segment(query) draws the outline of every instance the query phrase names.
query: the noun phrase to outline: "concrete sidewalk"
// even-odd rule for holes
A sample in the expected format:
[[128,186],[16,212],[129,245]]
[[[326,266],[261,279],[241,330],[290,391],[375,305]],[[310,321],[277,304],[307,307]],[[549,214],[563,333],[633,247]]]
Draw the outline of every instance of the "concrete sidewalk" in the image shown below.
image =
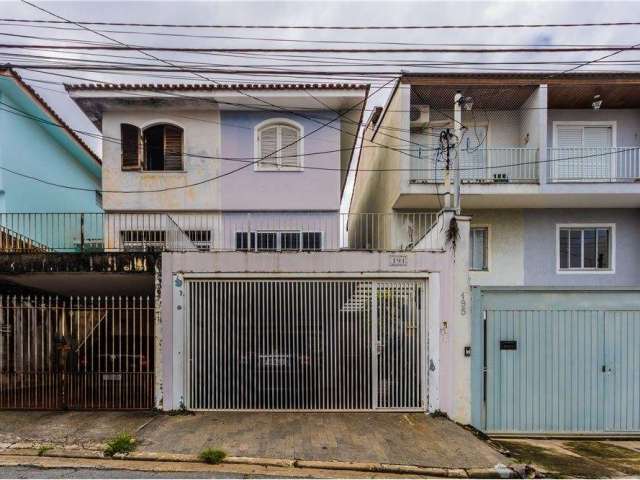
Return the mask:
[[97,448],[108,439],[121,432],[131,433],[138,441],[138,451],[191,454],[197,454],[206,447],[221,448],[231,456],[329,461],[381,463],[424,466],[454,469],[492,468],[498,464],[508,464],[509,460],[469,432],[449,420],[413,413],[200,413],[190,415],[171,415],[142,412],[45,412],[5,411],[0,413],[0,441],[4,446],[33,443],[76,445],[88,448]]

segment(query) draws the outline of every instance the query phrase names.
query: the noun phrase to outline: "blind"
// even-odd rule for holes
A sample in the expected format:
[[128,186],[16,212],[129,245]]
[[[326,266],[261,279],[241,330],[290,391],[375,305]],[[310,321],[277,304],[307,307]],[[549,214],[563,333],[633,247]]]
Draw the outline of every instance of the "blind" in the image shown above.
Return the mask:
[[557,129],[557,147],[561,148],[582,147],[583,145],[583,128],[579,126],[559,126]]
[[607,148],[612,146],[612,131],[611,127],[605,127],[596,126],[592,127],[584,127],[584,147],[593,148]]
[[301,163],[301,157],[298,156],[299,148],[299,134],[298,129],[285,126],[281,127],[281,164],[284,167],[299,167]]
[[139,169],[142,156],[140,150],[141,146],[140,135],[140,129],[134,125],[128,124],[121,124],[121,161],[123,170]]
[[259,135],[260,153],[260,157],[265,160],[259,162],[266,167],[271,168],[276,167],[273,164],[277,163],[277,156],[273,153],[277,151],[277,135],[278,129],[275,125],[271,127],[268,127],[261,130]]
[[183,130],[179,127],[171,125],[166,125],[164,129],[164,170],[182,170],[183,168],[182,162],[183,136]]

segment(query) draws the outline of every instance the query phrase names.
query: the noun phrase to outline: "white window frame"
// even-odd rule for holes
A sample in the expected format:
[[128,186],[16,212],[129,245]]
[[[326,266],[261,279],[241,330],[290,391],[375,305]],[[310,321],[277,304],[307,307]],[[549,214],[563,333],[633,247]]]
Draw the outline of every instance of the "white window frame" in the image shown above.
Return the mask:
[[[287,230],[280,230],[260,229],[258,230],[235,230],[234,237],[234,243],[236,240],[238,232],[239,233],[247,234],[247,250],[238,250],[234,245],[234,251],[247,252],[275,252],[279,253],[284,252],[320,252],[325,250],[324,246],[325,232],[321,230],[299,230],[295,229]],[[276,247],[274,250],[266,249],[259,249],[257,246],[257,235],[261,233],[276,233]],[[300,248],[296,250],[292,249],[282,249],[282,233],[295,233],[299,235]],[[313,249],[305,250],[303,247],[303,233],[316,233],[320,234],[320,249],[317,250]],[[256,238],[255,247],[251,249],[251,234],[256,234]]]
[[[615,274],[616,262],[616,223],[562,223],[556,225],[556,238],[555,242],[556,256],[556,273],[561,275],[574,274],[581,274],[600,275]],[[560,230],[564,228],[608,228],[610,232],[609,244],[610,254],[609,261],[610,265],[609,269],[599,269],[595,268],[591,269],[571,269],[567,268],[563,269],[560,268]],[[584,247],[583,249],[583,257],[584,255]]]
[[[256,159],[261,159],[254,162],[254,171],[275,171],[298,172],[304,170],[304,129],[301,124],[287,118],[273,118],[261,122],[254,127],[254,150]],[[282,149],[280,129],[278,130],[276,151],[278,152],[264,161],[268,164],[261,163],[262,155],[260,141],[260,133],[263,129],[281,125],[297,129],[299,133],[299,139],[297,143],[297,153],[300,165],[296,167],[282,166],[281,149]]]
[[[558,136],[558,126],[566,126],[583,127],[587,126],[596,127],[610,127],[612,130],[612,137],[611,148],[615,150],[617,147],[617,121],[613,120],[603,121],[552,121],[553,141],[553,151],[558,148]],[[612,160],[610,167],[610,172],[611,178],[616,178],[616,162]],[[557,163],[554,161],[553,166],[554,177],[557,175],[556,168]],[[584,141],[584,132],[583,134],[583,143]]]
[[[491,253],[491,226],[488,224],[470,224],[470,230],[473,229],[478,228],[478,229],[482,228],[487,230],[486,248],[487,256],[486,261],[487,269],[481,270],[473,269],[471,264],[473,259],[470,256],[469,263],[469,271],[473,273],[486,273],[491,271],[491,262],[492,258]],[[471,231],[470,233],[470,243],[471,241]]]

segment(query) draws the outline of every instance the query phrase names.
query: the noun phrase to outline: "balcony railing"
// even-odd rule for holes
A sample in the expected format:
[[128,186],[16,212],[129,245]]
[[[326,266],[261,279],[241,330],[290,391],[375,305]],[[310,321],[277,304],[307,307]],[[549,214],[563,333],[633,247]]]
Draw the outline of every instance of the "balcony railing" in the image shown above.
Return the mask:
[[[539,157],[537,148],[512,147],[492,147],[469,150],[464,149],[458,151],[461,181],[468,183],[538,183],[538,163]],[[412,169],[411,180],[415,183],[443,183],[446,163],[442,155],[434,153],[431,149],[419,149],[412,149]],[[452,150],[451,155],[457,154]]]
[[548,148],[547,153],[547,169],[549,182],[632,182],[640,180],[640,147],[600,147]]
[[0,252],[44,253],[67,252],[116,252],[157,251],[180,252],[195,251],[298,252],[351,250],[399,251],[414,249],[430,250],[439,248],[423,240],[438,217],[434,212],[380,214],[376,213],[346,214],[327,212],[241,213],[226,213],[0,213]]

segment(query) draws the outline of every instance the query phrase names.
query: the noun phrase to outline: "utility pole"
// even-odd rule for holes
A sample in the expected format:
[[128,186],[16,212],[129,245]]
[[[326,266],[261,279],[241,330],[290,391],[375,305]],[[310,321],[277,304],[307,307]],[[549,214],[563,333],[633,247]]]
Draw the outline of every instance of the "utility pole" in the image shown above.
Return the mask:
[[454,129],[455,145],[454,143],[455,152],[452,164],[453,170],[453,208],[455,208],[457,214],[461,214],[460,191],[460,144],[462,136],[462,108],[463,98],[462,94],[459,90],[454,97]]
[[450,141],[451,136],[450,129],[447,128],[441,132],[440,137],[441,148],[444,148],[445,164],[444,180],[445,192],[445,200],[444,204],[446,208],[452,208],[451,176],[451,157],[450,152],[451,148]]

